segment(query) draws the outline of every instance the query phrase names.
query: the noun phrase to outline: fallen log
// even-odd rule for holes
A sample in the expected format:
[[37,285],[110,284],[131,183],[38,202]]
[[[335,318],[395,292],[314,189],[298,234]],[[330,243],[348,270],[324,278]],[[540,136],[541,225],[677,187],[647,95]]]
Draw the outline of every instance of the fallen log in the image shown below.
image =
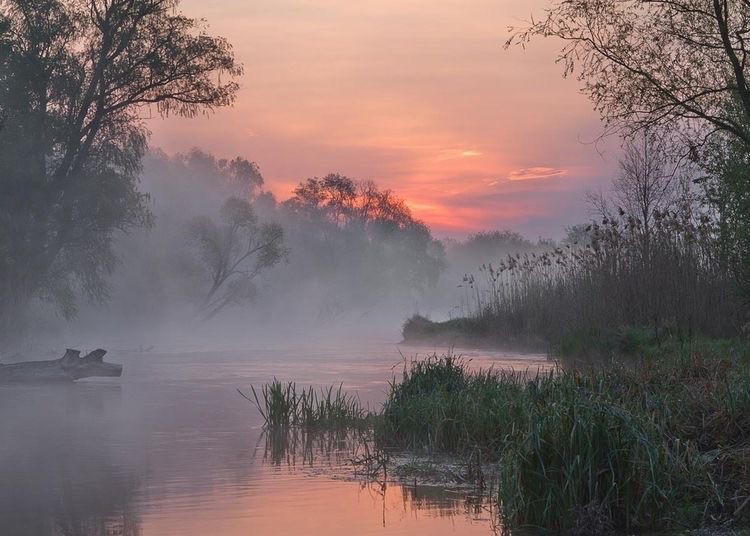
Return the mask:
[[119,377],[122,373],[122,365],[104,362],[103,358],[106,353],[104,349],[98,349],[80,358],[80,350],[67,349],[63,357],[56,360],[22,362],[10,364],[0,364],[0,383],[23,382],[49,382],[72,381],[88,377]]

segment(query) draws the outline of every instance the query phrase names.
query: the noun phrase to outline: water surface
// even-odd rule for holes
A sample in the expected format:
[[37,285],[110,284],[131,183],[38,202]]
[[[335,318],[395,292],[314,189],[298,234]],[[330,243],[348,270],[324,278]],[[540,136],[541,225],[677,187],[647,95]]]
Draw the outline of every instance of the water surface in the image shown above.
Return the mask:
[[[275,456],[269,453],[258,413],[235,390],[277,379],[316,385],[344,384],[344,389],[357,392],[362,401],[376,408],[383,400],[388,380],[401,373],[404,355],[425,354],[425,350],[380,343],[312,348],[291,346],[218,352],[192,352],[158,349],[142,353],[113,348],[106,360],[125,364],[122,379],[90,379],[66,386],[0,386],[0,533],[16,536],[215,535],[397,535],[491,534],[494,515],[485,505],[458,491],[419,485],[362,481],[353,476],[348,455],[336,444],[316,452],[313,460],[293,452]],[[543,356],[466,350],[472,366],[530,368],[546,365]]]

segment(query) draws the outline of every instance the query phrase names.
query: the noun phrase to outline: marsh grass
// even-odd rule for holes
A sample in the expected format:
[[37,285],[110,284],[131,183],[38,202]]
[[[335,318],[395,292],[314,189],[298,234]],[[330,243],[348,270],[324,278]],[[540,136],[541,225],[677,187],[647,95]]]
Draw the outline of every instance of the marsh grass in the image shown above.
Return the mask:
[[375,421],[376,439],[387,446],[454,453],[465,456],[480,451],[484,459],[499,463],[501,481],[498,498],[506,526],[533,526],[563,532],[585,525],[629,531],[635,530],[694,527],[713,522],[740,522],[747,519],[750,492],[750,376],[747,372],[749,345],[697,342],[657,348],[638,363],[527,373],[470,370],[467,362],[452,356],[431,358],[406,364],[401,382],[394,381],[379,419]]
[[361,404],[357,396],[344,392],[342,383],[337,387],[331,386],[316,390],[313,386],[298,388],[294,382],[282,383],[275,379],[271,383],[263,385],[258,392],[251,386],[252,398],[248,397],[238,389],[239,394],[255,405],[264,420],[267,427],[275,428],[286,427],[301,427],[307,429],[327,429],[361,427],[366,426],[370,412]]
[[391,447],[443,451],[462,454],[480,446],[490,457],[498,451],[506,435],[513,432],[523,410],[523,374],[506,371],[469,371],[467,362],[459,356],[432,357],[405,363],[401,381],[392,380],[387,399],[375,426],[377,439]]
[[[385,474],[388,451],[405,450],[444,453],[497,466],[499,484],[496,496],[505,527],[539,527],[557,532],[600,534],[610,530],[633,531],[692,528],[714,524],[748,525],[750,516],[750,344],[733,341],[678,340],[656,343],[635,333],[630,339],[640,359],[601,366],[562,366],[550,371],[475,370],[461,356],[443,356],[405,362],[401,378],[392,380],[385,404],[377,415],[366,412],[357,400],[334,388],[298,391],[293,383],[272,382],[253,396],[270,430],[302,429],[307,452],[316,431],[350,426],[365,447],[355,466]],[[328,435],[328,449],[335,445],[336,436]]]

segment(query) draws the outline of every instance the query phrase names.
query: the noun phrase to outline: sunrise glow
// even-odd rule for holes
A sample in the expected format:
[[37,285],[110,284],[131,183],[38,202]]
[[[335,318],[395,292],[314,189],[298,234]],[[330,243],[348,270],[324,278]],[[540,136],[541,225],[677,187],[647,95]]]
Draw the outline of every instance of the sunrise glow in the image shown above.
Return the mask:
[[542,1],[525,2],[480,0],[467,9],[464,2],[390,1],[363,4],[344,1],[270,0],[222,3],[221,9],[192,0],[183,3],[185,14],[206,16],[212,31],[229,38],[245,69],[236,106],[207,117],[152,122],[153,144],[171,152],[183,152],[198,144],[215,154],[228,157],[242,155],[259,163],[269,189],[283,200],[303,178],[337,172],[359,179],[372,180],[406,198],[416,215],[432,226],[438,234],[459,235],[485,228],[516,228],[528,235],[557,235],[562,226],[579,221],[583,210],[582,193],[608,183],[616,157],[588,143],[602,133],[599,121],[573,80],[564,80],[556,63],[557,43],[538,42],[528,50],[502,50],[509,26],[522,22]]

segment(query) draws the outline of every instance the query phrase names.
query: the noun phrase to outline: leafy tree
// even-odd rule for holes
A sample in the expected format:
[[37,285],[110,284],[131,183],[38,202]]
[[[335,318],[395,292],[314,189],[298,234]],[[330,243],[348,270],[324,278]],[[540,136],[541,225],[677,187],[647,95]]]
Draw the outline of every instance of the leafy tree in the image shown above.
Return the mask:
[[750,151],[744,143],[728,136],[723,136],[711,142],[706,151],[706,161],[707,174],[699,180],[705,191],[706,196],[715,212],[715,219],[718,228],[719,246],[722,264],[729,267],[735,277],[743,296],[746,306],[750,305],[750,189],[747,184],[750,173]]
[[[558,59],[564,66],[566,75],[577,74],[583,88],[609,127],[623,130],[627,133],[665,123],[686,128],[701,141],[714,131],[724,131],[750,145],[750,84],[748,80],[748,35],[750,31],[750,3],[746,0],[555,0],[543,17],[520,29],[515,29],[507,44],[518,43],[524,44],[535,36],[560,38],[565,42]],[[740,117],[730,113],[728,104],[738,98]]]
[[260,225],[251,205],[247,200],[231,196],[223,205],[221,211],[221,223],[217,223],[209,217],[196,217],[189,222],[188,230],[192,246],[202,267],[203,279],[208,283],[208,289],[202,302],[199,307],[199,313],[208,320],[229,305],[237,305],[251,300],[256,292],[254,281],[259,274],[281,261],[286,255],[283,245],[283,229],[277,224],[266,224]]
[[[357,181],[339,174],[330,174],[322,178],[314,177],[302,182],[294,191],[293,197],[282,203],[281,210],[288,223],[291,253],[290,266],[304,267],[305,275],[321,279],[319,288],[347,289],[347,297],[355,306],[368,305],[383,298],[385,288],[403,298],[412,291],[419,292],[436,283],[443,268],[445,252],[441,243],[433,238],[428,227],[414,218],[405,202],[391,191],[378,188],[373,182]],[[341,292],[332,292],[330,298],[331,304],[323,307],[328,311],[343,311],[350,304],[342,304]]]
[[178,13],[178,0],[0,0],[0,113],[4,122],[0,135],[0,314],[5,325],[35,297],[53,301],[66,317],[75,314],[78,291],[94,298],[106,298],[105,278],[116,263],[110,242],[114,233],[151,222],[146,197],[137,190],[137,178],[148,138],[144,118],[151,109],[162,115],[176,114],[190,117],[232,102],[238,86],[232,79],[242,72],[226,40],[206,34],[205,24]]

